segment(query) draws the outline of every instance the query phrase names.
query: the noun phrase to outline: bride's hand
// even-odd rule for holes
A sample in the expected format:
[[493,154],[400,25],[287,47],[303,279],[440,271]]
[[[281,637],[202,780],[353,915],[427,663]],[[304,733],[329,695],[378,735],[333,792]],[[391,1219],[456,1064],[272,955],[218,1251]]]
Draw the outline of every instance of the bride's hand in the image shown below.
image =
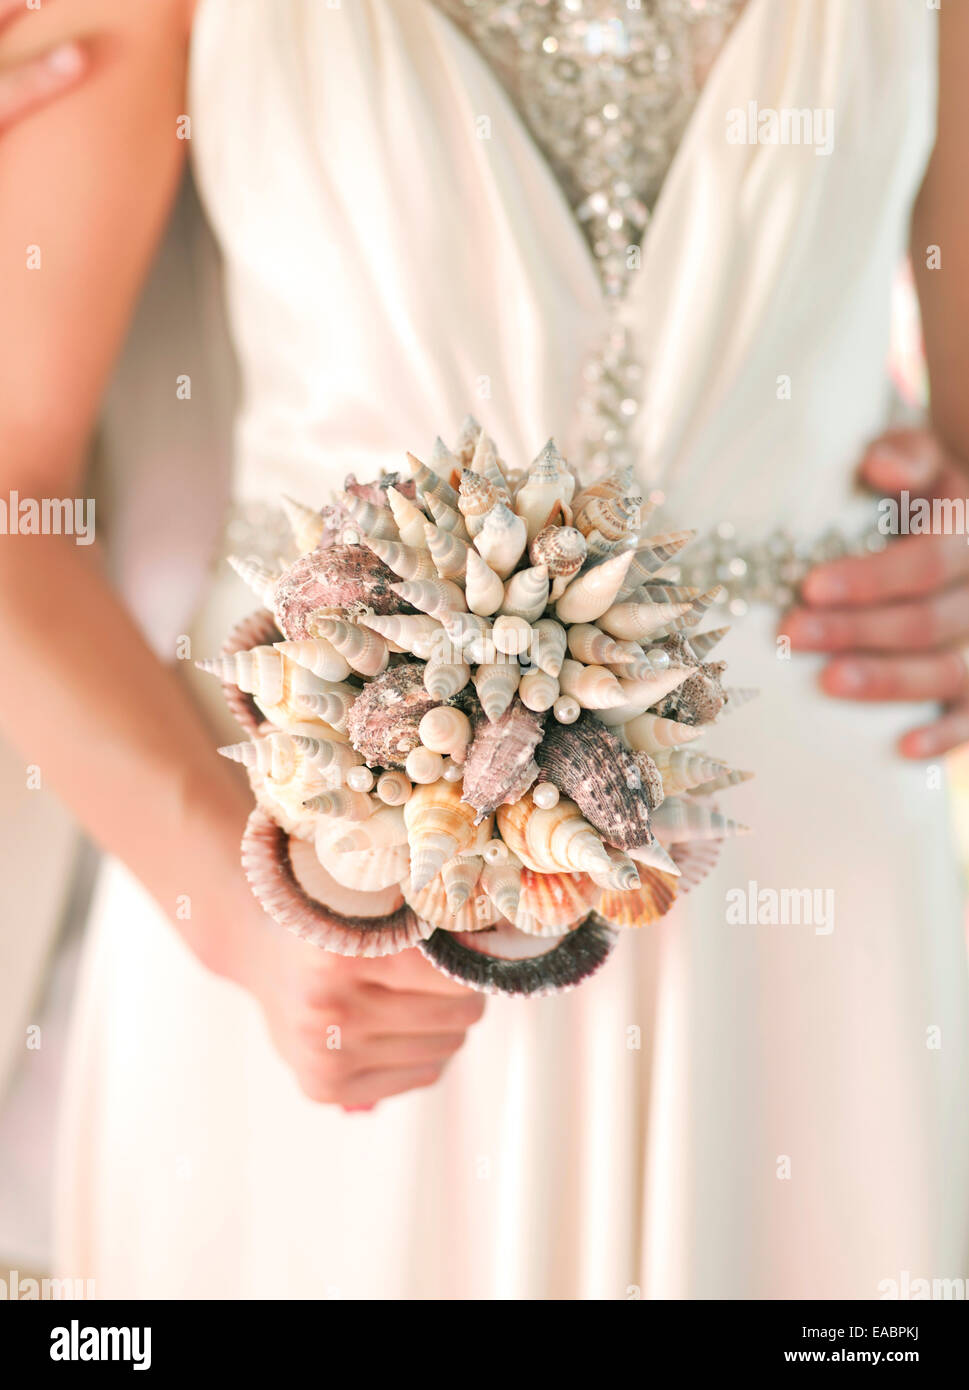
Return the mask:
[[382,1098],[434,1084],[484,1010],[484,997],[450,981],[414,950],[378,959],[344,958],[303,942],[272,924],[255,906],[247,924],[251,937],[245,966],[232,973],[260,1002],[276,1050],[292,1071],[304,1094],[313,1101],[342,1105],[346,1109],[366,1109]]
[[[892,540],[883,551],[864,557],[848,557],[814,567],[802,585],[801,604],[785,616],[780,628],[796,650],[835,653],[821,675],[822,689],[836,697],[869,701],[939,701],[945,708],[933,723],[908,731],[899,741],[899,753],[910,758],[936,757],[969,739],[969,673],[964,653],[969,647],[969,535],[961,534],[915,534]],[[861,479],[884,495],[909,491],[911,497],[968,499],[969,481],[930,432],[919,430],[892,430],[870,444],[860,466]]]
[[[28,58],[14,61],[0,67],[0,134],[34,109],[61,95],[76,84],[87,70],[88,59],[84,49],[78,42],[64,42]],[[30,16],[24,0],[0,0],[0,39],[19,17]]]

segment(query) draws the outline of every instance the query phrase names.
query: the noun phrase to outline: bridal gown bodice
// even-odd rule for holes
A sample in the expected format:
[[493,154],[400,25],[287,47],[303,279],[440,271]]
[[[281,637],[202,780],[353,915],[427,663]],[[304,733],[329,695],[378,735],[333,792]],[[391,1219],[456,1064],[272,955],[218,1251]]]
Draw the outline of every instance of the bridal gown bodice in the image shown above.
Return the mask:
[[[731,812],[755,831],[725,844],[718,868],[653,930],[625,933],[598,976],[571,994],[536,1002],[495,998],[438,1084],[352,1116],[307,1101],[272,1049],[256,1002],[204,972],[128,873],[109,864],[95,910],[68,1090],[61,1268],[117,1295],[409,1298],[877,1297],[886,1278],[964,1275],[969,1237],[969,1022],[960,892],[941,791],[892,752],[894,739],[929,711],[831,700],[817,690],[814,658],[779,659],[776,608],[753,602],[721,646],[734,683],[762,687],[761,701],[718,723],[710,751],[757,776],[731,790]],[[628,428],[599,442],[633,450],[641,485],[665,494],[667,520],[709,533],[727,523],[755,549],[780,526],[807,552],[831,525],[862,529],[872,510],[850,482],[861,445],[886,425],[890,290],[933,131],[935,20],[924,0],[748,0],[744,7],[676,0],[613,7],[633,38],[696,8],[733,20],[659,144],[639,247],[619,296],[582,212],[572,155],[552,147],[531,62],[501,28],[515,23],[565,57],[578,30],[535,29],[536,13],[598,24],[609,7],[595,0],[458,6],[457,0],[200,0],[191,52],[192,160],[200,195],[219,244],[242,396],[235,432],[233,546],[245,552],[282,492],[319,506],[350,470],[363,478],[453,436],[470,409],[514,467],[528,463],[551,433],[567,455],[582,456],[611,337],[641,371],[616,383]],[[725,923],[724,893],[749,884],[833,894],[834,928]],[[254,601],[220,556],[193,633],[193,653],[209,656]],[[754,143],[759,113],[833,120],[830,144]],[[942,1029],[944,1048],[926,1046],[930,1026]]]

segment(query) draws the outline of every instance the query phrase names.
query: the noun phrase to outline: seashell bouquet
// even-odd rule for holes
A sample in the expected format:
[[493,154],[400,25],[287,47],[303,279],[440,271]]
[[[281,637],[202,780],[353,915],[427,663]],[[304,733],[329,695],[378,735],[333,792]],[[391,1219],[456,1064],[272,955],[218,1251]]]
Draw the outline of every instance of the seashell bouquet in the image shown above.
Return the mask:
[[444,973],[483,991],[535,996],[574,986],[603,964],[620,929],[653,923],[714,865],[721,839],[745,829],[719,811],[709,795],[748,777],[693,746],[706,727],[750,693],[723,687],[723,663],[706,659],[725,630],[693,631],[719,594],[678,586],[664,572],[693,533],[647,534],[651,505],[631,492],[631,477],[619,472],[583,488],[551,440],[523,475],[507,470],[488,435],[469,418],[453,452],[438,440],[428,466],[409,455],[410,477],[389,473],[362,485],[351,475],[333,503],[319,510],[285,501],[299,556],[276,572],[255,559],[231,561],[266,606],[233,630],[218,659],[198,663],[221,679],[230,706],[250,738],[219,751],[247,768],[256,801],[243,841],[243,864],[253,892],[268,914],[301,937],[341,954],[377,956],[416,946]]

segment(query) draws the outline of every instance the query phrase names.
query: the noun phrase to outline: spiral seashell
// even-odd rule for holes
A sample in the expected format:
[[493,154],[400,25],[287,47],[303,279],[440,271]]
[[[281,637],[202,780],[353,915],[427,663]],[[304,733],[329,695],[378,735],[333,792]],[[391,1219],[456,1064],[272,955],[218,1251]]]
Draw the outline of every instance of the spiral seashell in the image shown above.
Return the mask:
[[394,953],[413,946],[430,931],[402,901],[396,888],[389,896],[389,902],[400,905],[371,918],[349,911],[345,916],[326,903],[339,896],[350,903],[367,901],[362,894],[356,899],[352,895],[335,893],[336,885],[319,862],[311,846],[292,838],[257,807],[249,817],[242,845],[242,865],[256,899],[274,920],[304,940],[340,954],[374,957]]
[[365,820],[373,814],[380,804],[365,793],[359,792],[343,787],[325,791],[306,799],[303,804],[306,809],[316,814],[354,821]]
[[573,659],[587,664],[624,666],[633,664],[646,655],[638,644],[618,642],[593,624],[577,624],[570,627],[567,633],[568,649]]
[[323,540],[327,528],[323,513],[285,495],[280,498],[282,509],[290,526],[295,546],[300,554],[315,550]]
[[585,505],[588,500],[593,497],[618,498],[623,496],[629,491],[633,481],[633,467],[627,464],[596,480],[580,491],[574,498],[574,505],[577,510]]
[[450,700],[466,686],[471,676],[471,667],[465,661],[447,662],[428,661],[424,669],[424,684],[427,691],[434,699],[442,701]]
[[573,512],[573,525],[586,537],[591,553],[609,553],[618,544],[626,541],[638,531],[640,523],[642,496],[608,498],[599,496],[589,498]]
[[731,771],[722,760],[712,758],[689,748],[661,749],[654,754],[653,760],[661,775],[664,794],[669,795],[691,790]]
[[412,783],[403,771],[386,771],[380,775],[376,783],[376,793],[380,800],[389,806],[398,806],[403,805],[412,793]]
[[381,636],[367,627],[361,627],[341,619],[329,618],[317,620],[315,627],[317,636],[330,643],[346,660],[355,671],[370,678],[377,675],[387,668],[389,657],[388,645]]
[[474,614],[487,617],[495,613],[503,603],[505,592],[505,586],[499,577],[481,557],[475,547],[470,547],[466,557],[465,598],[468,609]]
[[425,747],[417,747],[408,753],[405,762],[405,771],[412,783],[421,785],[435,783],[442,778],[444,771],[444,760],[441,755]]
[[546,564],[552,583],[551,597],[556,601],[567,586],[570,579],[575,576],[582,567],[587,557],[588,547],[585,537],[573,527],[550,525],[544,527],[536,534],[529,547],[529,556],[533,565]]
[[[686,724],[695,725],[706,725],[712,723],[724,709],[728,708],[728,694],[721,682],[723,663],[702,663],[693,668],[686,679],[655,705],[654,712]],[[681,642],[677,651],[685,655],[687,651],[686,644]]]
[[638,888],[640,883],[640,874],[635,861],[625,852],[607,845],[608,865],[590,872],[590,876],[600,888],[624,892]]
[[[398,904],[401,896],[401,884],[409,872],[409,850],[406,844],[345,853],[338,852],[333,846],[334,842],[344,838],[348,830],[347,824],[337,819],[318,817],[315,822],[316,830],[313,843],[317,860],[336,883],[347,889],[361,892],[361,885],[367,884],[367,899],[371,893],[384,894],[391,888]],[[332,892],[326,901],[332,906],[339,906]]]
[[674,877],[679,877],[680,873],[679,867],[669,852],[651,832],[648,842],[634,846],[630,846],[627,851],[630,857],[640,865],[666,873]]
[[442,476],[425,465],[413,455],[408,453],[407,458],[420,495],[425,499],[431,495],[453,508],[457,509],[457,494],[454,489]]
[[393,573],[403,580],[433,579],[438,577],[438,571],[430,554],[426,548],[418,548],[399,541],[365,536],[364,542]]
[[558,678],[567,647],[567,634],[562,624],[553,619],[540,619],[534,624],[535,644],[533,655],[534,664],[549,675]]
[[528,621],[521,617],[504,614],[496,618],[491,631],[491,635],[496,651],[508,656],[523,657],[529,652],[534,640],[534,633]]
[[581,814],[577,804],[563,797],[553,809],[543,810],[536,806],[529,792],[518,801],[498,808],[496,818],[503,839],[509,850],[527,867],[539,872],[608,870],[610,862],[607,851],[595,829]]
[[503,500],[503,492],[485,476],[464,468],[461,477],[458,496],[458,507],[463,517],[468,534],[472,538],[478,534],[484,522],[484,517],[498,501]]
[[640,644],[630,641],[615,641],[616,653],[621,659],[617,661],[603,663],[620,679],[637,680],[648,678],[668,669],[674,664],[668,651],[660,646],[652,646],[645,650]]
[[582,813],[610,844],[622,849],[648,842],[651,837],[650,805],[640,768],[633,753],[595,716],[584,712],[573,724],[547,723],[542,743],[536,750],[535,756],[543,777],[555,785],[578,806]]
[[575,479],[550,440],[533,464],[524,482],[515,495],[514,511],[526,521],[528,541],[532,540],[543,528],[556,505],[569,502],[574,492]]
[[308,670],[325,681],[339,682],[350,673],[350,666],[346,659],[330,642],[323,638],[316,638],[293,642],[281,641],[274,644],[275,649],[283,654],[283,656]]
[[423,746],[439,754],[451,756],[456,762],[463,762],[466,750],[472,735],[471,721],[463,711],[449,706],[438,706],[424,714],[419,726],[419,733]]
[[751,780],[755,774],[751,771],[737,770],[728,768],[709,780],[696,786],[693,790],[693,796],[705,796]]
[[351,742],[369,765],[402,769],[408,753],[420,745],[419,724],[424,714],[438,703],[424,688],[424,666],[418,662],[392,666],[378,677],[364,685],[347,716],[346,729]]
[[653,828],[657,837],[665,847],[679,842],[703,839],[717,839],[749,833],[749,827],[733,820],[704,802],[686,798],[669,796],[655,812],[653,818]]
[[504,502],[499,502],[487,513],[483,525],[474,539],[474,546],[493,571],[503,580],[507,579],[515,568],[525,549],[527,534],[525,522],[513,512]]
[[342,854],[397,847],[409,843],[401,805],[393,806],[384,804],[379,806],[368,818],[349,827],[331,841],[331,848],[336,852]]
[[431,452],[430,463],[431,470],[440,477],[447,480],[449,484],[456,488],[455,477],[460,475],[463,466],[454,452],[437,436],[434,441]]
[[625,891],[612,889],[604,890],[599,897],[597,908],[600,915],[608,922],[617,927],[640,928],[658,920],[670,910],[677,893],[677,880],[664,873],[643,867],[640,872],[640,887]]
[[417,786],[403,807],[411,854],[411,885],[415,891],[425,887],[439,872],[445,862],[455,856],[472,838],[474,809],[461,801],[459,787],[442,779],[432,784]]
[[724,712],[733,712],[757,697],[761,693],[758,687],[722,687],[724,699]]
[[612,605],[598,619],[599,624],[607,633],[624,640],[640,640],[655,633],[690,609],[689,602],[665,603],[640,603],[628,601]]
[[237,651],[228,656],[196,662],[196,666],[251,695],[256,705],[268,720],[281,728],[307,720],[307,710],[297,704],[298,696],[326,692],[326,684],[303,667],[288,660],[271,646],[258,646],[246,652]]
[[458,464],[463,468],[468,468],[473,457],[478,439],[482,432],[481,426],[473,416],[469,414],[463,420],[454,451]]
[[690,603],[699,596],[701,591],[693,586],[668,584],[664,581],[647,581],[636,590],[630,597],[633,601],[644,602],[685,602]]
[[625,577],[632,559],[632,551],[625,551],[585,571],[572,580],[556,603],[555,613],[560,622],[567,624],[594,622],[610,609]]
[[519,699],[514,699],[496,722],[478,718],[464,764],[463,799],[475,808],[477,822],[496,810],[501,804],[519,799],[534,782],[538,772],[533,753],[542,738],[543,720],[527,710]]
[[260,561],[252,558],[242,558],[231,555],[227,557],[229,565],[259,599],[268,606],[272,607],[276,584],[282,576],[280,572],[272,570]]
[[617,677],[617,685],[621,698],[617,705],[607,706],[604,721],[609,724],[623,724],[645,712],[652,706],[665,698],[691,677],[691,668],[684,666],[673,666],[640,679]]
[[396,524],[401,542],[415,549],[426,549],[426,538],[424,532],[424,526],[427,519],[421,509],[415,502],[404,496],[400,490],[390,486],[387,490],[387,500]]
[[[319,774],[330,772],[336,775],[336,786],[340,785],[347,770],[361,761],[359,755],[348,745],[321,738],[296,735],[277,730],[269,734],[251,741],[220,747],[217,751],[224,757],[265,774],[280,785],[301,776],[308,767]],[[330,788],[321,783],[320,790]]]
[[500,464],[494,441],[482,430],[477,439],[474,451],[469,466],[471,471],[484,477],[490,481],[506,502],[509,498],[508,483]]
[[549,580],[547,567],[543,564],[529,568],[522,569],[512,575],[505,585],[503,599],[500,610],[502,614],[519,617],[530,623],[536,621],[541,617],[548,603],[549,595]]
[[485,892],[501,916],[511,921],[515,920],[517,914],[520,892],[520,881],[521,865],[514,859],[509,857],[504,860],[490,863],[485,862],[480,875],[480,882]]
[[617,597],[617,601],[624,601],[652,575],[666,565],[697,533],[693,530],[683,530],[652,537],[637,547],[625,581]]
[[520,677],[520,671],[517,663],[507,662],[503,663],[480,663],[471,676],[482,708],[489,721],[493,722],[500,718],[510,704],[516,692]]
[[[493,903],[480,888],[459,907],[454,909],[449,901],[442,871],[423,888],[415,889],[410,881],[403,884],[405,899],[423,921],[440,931],[465,933],[481,931],[493,925],[498,919],[498,913]],[[455,860],[449,863],[463,862]]]
[[338,545],[300,557],[279,579],[274,589],[273,606],[277,622],[284,636],[290,640],[300,640],[316,636],[313,626],[320,613],[331,614],[358,605],[383,614],[400,612],[406,605],[390,588],[394,575],[373,552],[362,546]]
[[357,688],[343,683],[325,683],[326,689],[309,694],[300,694],[295,697],[295,703],[299,711],[304,711],[302,718],[307,719],[314,717],[322,721],[336,731],[343,733],[345,729],[347,713],[360,692]]
[[534,998],[569,990],[594,974],[608,958],[616,939],[616,932],[594,912],[584,922],[564,936],[539,941],[509,925],[500,924],[491,929],[470,934],[437,931],[418,943],[418,949],[436,968],[449,977],[482,993]]
[[463,580],[466,568],[468,545],[456,535],[430,522],[425,522],[425,531],[428,550],[441,579]]
[[428,660],[436,643],[443,634],[443,628],[439,620],[424,614],[404,614],[378,615],[362,614],[358,620],[360,624],[376,632],[388,643],[423,660]]
[[465,525],[463,517],[460,511],[448,505],[432,495],[427,495],[425,501],[428,509],[431,513],[435,525],[442,531],[449,532],[466,544],[470,541],[470,536]]
[[[258,646],[271,644],[279,635],[272,613],[264,609],[247,616],[231,628],[220,649],[220,658],[232,658],[237,652],[251,650]],[[264,719],[251,694],[240,689],[233,681],[222,681],[223,695],[230,711],[241,727],[251,734],[258,733]]]
[[390,586],[394,594],[400,601],[418,609],[422,612],[440,620],[452,612],[461,612],[467,610],[463,593],[459,586],[451,581],[439,579],[437,580],[403,581]]
[[690,742],[704,733],[703,727],[688,725],[648,712],[626,722],[623,727],[624,736],[632,748],[651,754],[664,749],[671,748]]
[[363,538],[367,537],[375,539],[398,539],[399,533],[389,506],[377,505],[351,492],[343,491],[339,496],[339,503]]
[[688,646],[692,654],[699,662],[703,662],[706,657],[715,646],[731,631],[729,625],[714,629],[710,629],[701,633],[691,633],[687,635]]
[[521,676],[517,693],[525,707],[534,712],[542,712],[551,708],[560,693],[559,681],[540,669],[536,669],[527,672]]
[[601,666],[584,665],[579,662],[567,659],[562,664],[559,680],[562,692],[575,698],[583,709],[603,710],[626,703],[620,683],[613,674]]
[[526,867],[520,869],[520,892],[515,923],[518,930],[537,936],[559,936],[583,920],[596,905],[602,895],[601,890],[586,873],[538,873]]
[[448,907],[452,913],[457,913],[471,900],[485,861],[478,855],[457,856],[442,865],[440,876],[445,892]]

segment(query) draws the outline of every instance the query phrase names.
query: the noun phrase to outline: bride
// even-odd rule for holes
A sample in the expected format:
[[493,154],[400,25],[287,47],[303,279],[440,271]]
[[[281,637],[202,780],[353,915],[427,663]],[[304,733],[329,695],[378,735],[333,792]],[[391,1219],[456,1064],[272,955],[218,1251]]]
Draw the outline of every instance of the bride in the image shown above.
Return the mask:
[[[731,672],[763,695],[718,731],[717,753],[756,772],[730,806],[757,833],[726,846],[717,871],[653,932],[628,933],[605,970],[575,993],[538,1002],[482,998],[446,981],[413,952],[373,962],[327,956],[275,930],[253,902],[238,865],[249,792],[214,750],[221,737],[182,641],[154,654],[91,551],[63,537],[2,538],[3,728],[107,851],[88,936],[63,1118],[59,1272],[96,1280],[100,1296],[421,1298],[878,1297],[904,1277],[965,1277],[969,1248],[969,1012],[959,884],[936,759],[969,736],[969,554],[963,536],[878,537],[872,492],[965,496],[969,209],[963,175],[969,13],[910,0],[568,0],[546,5],[475,0],[155,0],[57,0],[5,7],[0,40],[0,296],[4,305],[1,491],[42,498],[80,495],[89,444],[188,155],[221,258],[242,394],[234,426],[233,511],[189,635],[191,656],[209,656],[250,601],[224,561],[229,548],[251,549],[283,492],[319,506],[345,475],[395,467],[473,410],[509,460],[524,466],[551,432],[573,462],[593,471],[631,459],[673,523],[700,528],[692,574],[726,579]],[[180,485],[155,424],[183,410],[200,431],[217,402],[207,340],[169,349],[165,326],[200,306],[163,295],[108,403],[123,416],[129,496],[145,510],[134,551],[155,608],[173,604],[185,581],[171,566],[211,478]],[[888,428],[886,361],[890,283],[909,236],[919,287],[932,391],[932,432]],[[724,902],[809,889],[831,904],[823,930],[728,913]],[[831,148],[769,137],[820,111]],[[745,140],[727,137],[751,102],[776,118]]]

